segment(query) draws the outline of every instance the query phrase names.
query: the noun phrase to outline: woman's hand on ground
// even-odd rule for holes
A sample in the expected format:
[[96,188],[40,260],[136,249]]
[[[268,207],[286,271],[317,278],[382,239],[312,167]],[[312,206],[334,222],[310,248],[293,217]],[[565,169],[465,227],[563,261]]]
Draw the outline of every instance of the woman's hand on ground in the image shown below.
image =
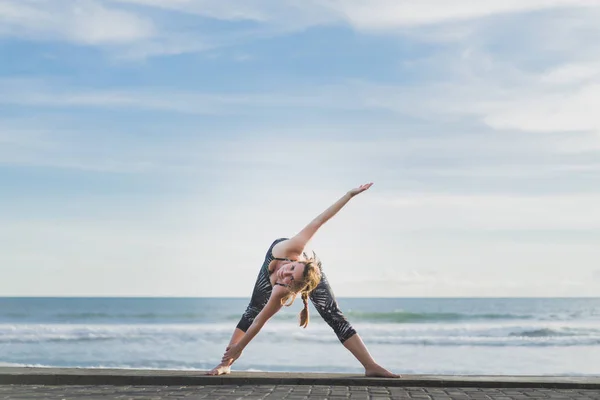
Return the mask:
[[214,375],[212,376],[219,375],[230,374],[230,363],[226,364],[222,363],[217,366],[211,370],[206,373],[206,375]]
[[231,364],[241,356],[243,350],[236,344],[231,346],[227,347],[225,352],[222,358],[222,364],[228,363]]
[[373,184],[374,183],[368,183],[360,186],[349,191],[348,194],[353,197],[358,194],[363,192],[370,188]]

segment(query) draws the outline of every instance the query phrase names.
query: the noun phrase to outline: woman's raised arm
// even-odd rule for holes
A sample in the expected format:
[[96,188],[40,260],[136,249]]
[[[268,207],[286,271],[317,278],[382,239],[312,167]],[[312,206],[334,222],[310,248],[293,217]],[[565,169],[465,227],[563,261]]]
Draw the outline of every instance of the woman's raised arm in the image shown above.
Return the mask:
[[332,205],[314,219],[297,234],[289,240],[281,243],[281,244],[285,249],[285,253],[301,253],[308,242],[322,225],[334,216],[356,195],[363,192],[371,187],[374,183],[368,183],[360,186],[349,191]]

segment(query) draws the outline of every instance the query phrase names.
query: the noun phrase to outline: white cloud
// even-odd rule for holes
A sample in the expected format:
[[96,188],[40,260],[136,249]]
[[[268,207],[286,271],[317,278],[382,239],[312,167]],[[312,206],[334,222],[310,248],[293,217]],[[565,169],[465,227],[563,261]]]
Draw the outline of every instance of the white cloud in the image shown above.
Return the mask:
[[96,89],[72,87],[65,83],[54,83],[31,80],[10,79],[0,80],[0,103],[28,106],[61,107],[91,107],[120,108],[124,107],[195,114],[249,114],[248,107],[265,109],[293,107],[319,109],[343,109],[352,110],[385,107],[368,99],[363,100],[347,96],[354,88],[342,86],[319,88],[294,88],[279,92],[269,93],[209,93],[190,90],[170,90],[148,87],[141,89],[126,90],[114,89]]
[[202,114],[219,112],[223,103],[228,104],[243,103],[248,100],[243,97],[229,96],[209,95],[187,91],[171,92],[160,90],[154,91],[150,89],[129,90],[109,89],[94,89],[63,87],[59,84],[52,84],[39,81],[21,80],[17,79],[9,80],[0,80],[0,102],[6,104],[16,104],[26,106],[66,107],[96,107],[115,108],[128,107],[132,108]]
[[30,81],[12,80],[0,81],[0,103],[50,107],[77,107],[132,108],[196,114],[247,114],[250,108],[266,110],[291,107],[308,109],[370,110],[374,109],[387,110],[400,114],[411,114],[429,120],[455,116],[468,115],[478,116],[486,123],[495,129],[512,129],[528,131],[584,131],[597,130],[600,126],[599,115],[593,112],[600,104],[600,83],[574,89],[567,93],[556,91],[550,94],[543,88],[507,88],[503,90],[490,84],[485,87],[470,86],[467,81],[463,87],[458,84],[426,84],[419,88],[353,82],[325,87],[301,88],[288,88],[284,91],[271,93],[206,93],[183,90],[167,91],[161,88],[149,88],[129,90],[109,89],[88,89]]
[[[17,166],[31,166],[103,172],[148,174],[159,173],[171,176],[197,176],[219,164],[223,173],[238,168],[302,177],[305,181],[317,171],[315,177],[330,176],[337,180],[355,175],[369,179],[387,181],[396,175],[403,176],[404,186],[425,188],[445,182],[444,187],[451,191],[464,191],[464,186],[453,188],[452,182],[486,178],[490,183],[475,191],[488,191],[495,180],[505,180],[503,190],[520,190],[506,188],[507,179],[515,178],[515,182],[523,184],[529,179],[570,179],[569,188],[552,185],[551,192],[594,191],[586,180],[576,183],[578,179],[600,172],[600,163],[589,156],[594,144],[599,142],[597,135],[577,135],[565,134],[542,137],[512,133],[455,132],[447,130],[442,134],[419,135],[390,123],[354,126],[342,122],[338,125],[276,123],[217,129],[224,135],[223,139],[203,139],[200,131],[193,125],[179,128],[176,133],[140,142],[135,139],[153,130],[144,123],[135,128],[136,135],[131,134],[131,127],[106,126],[98,127],[88,118],[73,117],[68,120],[29,118],[0,121],[0,164]],[[289,154],[280,148],[287,148],[301,154],[309,154],[315,170],[289,161]],[[147,107],[146,101],[153,102],[151,94],[135,96]],[[177,120],[180,116],[164,114],[165,124]],[[365,130],[376,135],[383,134],[378,138],[365,136]],[[49,99],[60,100],[61,95],[48,95]],[[266,106],[264,111],[259,108],[254,111],[270,112],[273,108]],[[395,172],[385,169],[393,164]]]
[[548,71],[541,76],[541,81],[545,83],[556,84],[569,84],[578,83],[596,78],[600,75],[600,64],[586,63],[573,63],[571,64],[562,65]]
[[[118,58],[141,58],[157,55],[168,55],[204,51],[223,46],[229,46],[257,39],[291,33],[311,26],[349,24],[358,30],[378,30],[403,29],[402,33],[408,35],[418,32],[417,36],[442,41],[462,39],[477,36],[477,28],[457,23],[466,20],[473,21],[492,15],[562,8],[595,7],[600,6],[595,0],[492,0],[484,2],[471,0],[403,2],[387,0],[379,0],[367,4],[362,1],[313,0],[309,1],[290,0],[277,2],[270,0],[225,2],[201,0],[59,0],[55,1],[33,0],[0,0],[0,34],[39,40],[64,40],[87,45],[127,44],[112,49]],[[181,25],[174,11],[200,17],[218,19],[233,24],[227,32],[193,28],[186,24]],[[253,21],[253,26],[235,26],[236,21]],[[160,12],[148,12],[149,8],[157,8]],[[420,26],[426,29],[412,31]]]
[[148,19],[124,10],[104,6],[101,2],[90,0],[62,0],[58,1],[26,0],[13,1],[3,0],[0,3],[0,35],[22,37],[39,40],[64,40],[76,43],[92,45],[117,44],[125,44],[150,38],[156,33],[153,23]]
[[[402,2],[391,0],[376,0],[368,3],[358,0],[320,0],[300,1],[296,0],[278,1],[269,0],[220,2],[209,0],[179,0],[171,1],[149,0],[111,0],[111,2],[145,7],[151,7],[230,22],[243,21],[253,21],[257,26],[239,31],[241,35],[224,40],[223,35],[213,36],[208,43],[196,32],[179,35],[178,41],[162,40],[162,44],[146,43],[144,51],[132,53],[138,56],[196,51],[256,39],[287,34],[313,26],[349,24],[359,31],[396,31],[410,37],[443,42],[454,41],[477,37],[480,26],[471,23],[493,15],[558,9],[562,8],[572,10],[584,7],[591,9],[600,9],[600,4],[594,0],[492,0],[483,2],[474,0],[454,0],[450,2],[439,0],[425,0],[417,2]],[[203,42],[203,46],[194,46],[194,40]],[[172,35],[173,31],[165,33],[167,38]],[[232,30],[238,29],[232,24]]]
[[600,107],[600,82],[583,86],[574,90],[550,93],[537,92],[526,97],[516,96],[510,101],[506,101],[489,106],[488,114],[484,116],[484,120],[487,124],[496,129],[515,129],[532,132],[583,131],[593,131],[600,132],[600,115],[596,112]]
[[455,20],[474,19],[491,15],[507,13],[515,13],[564,7],[599,6],[596,0],[491,0],[483,2],[475,0],[454,0],[449,2],[441,0],[422,0],[418,2],[402,2],[391,0],[376,0],[366,3],[360,0],[319,0],[301,1],[295,0],[277,1],[267,0],[222,2],[211,0],[176,0],[167,2],[158,0],[112,0],[118,2],[160,8],[228,21],[244,20],[255,21],[268,24],[305,26],[346,21],[358,29],[381,29],[450,22]]
[[310,0],[306,1],[292,0],[279,1],[267,0],[257,0],[249,1],[237,0],[225,2],[214,0],[176,0],[167,2],[159,0],[109,0],[114,2],[153,7],[211,18],[227,21],[253,21],[282,27],[286,26],[285,30],[292,30],[299,27],[327,22],[331,22],[333,18],[332,11],[328,4],[322,4],[318,1]]
[[535,196],[513,195],[452,195],[428,193],[422,194],[388,195],[374,194],[364,200],[375,206],[386,206],[394,209],[394,220],[399,221],[398,230],[446,229],[462,231],[469,230],[528,230],[551,229],[596,230],[600,229],[600,214],[598,210],[600,196],[596,194],[580,194]]
[[566,274],[547,271],[545,275],[542,270],[538,269],[533,273],[519,273],[519,279],[515,278],[516,271],[512,271],[492,277],[485,275],[491,272],[489,267],[482,265],[479,271],[473,270],[468,273],[462,273],[453,268],[445,268],[445,271],[425,272],[401,268],[386,273],[382,271],[384,278],[379,278],[356,269],[350,276],[342,274],[336,279],[336,283],[340,283],[341,288],[340,295],[344,296],[353,297],[359,292],[361,296],[370,297],[388,296],[392,297],[403,296],[461,297],[466,295],[475,297],[532,296],[593,296],[600,287],[596,282],[583,281]]
[[34,117],[22,120],[0,120],[0,164],[16,167],[36,167],[79,170],[83,171],[127,174],[156,173],[180,173],[201,172],[203,167],[201,163],[194,162],[197,149],[191,150],[189,145],[183,144],[174,138],[166,143],[159,141],[140,141],[136,138],[132,140],[126,129],[115,131],[91,128],[89,122],[77,123],[64,121],[58,122],[51,119],[38,121]]
[[455,0],[451,1],[437,0],[423,0],[416,2],[388,0],[379,0],[368,2],[357,0],[325,0],[320,3],[327,5],[346,17],[350,23],[360,29],[385,29],[416,25],[441,23],[450,21],[471,19],[506,13],[514,13],[555,8],[558,7],[599,6],[598,2],[593,0],[488,0],[483,2],[476,0]]

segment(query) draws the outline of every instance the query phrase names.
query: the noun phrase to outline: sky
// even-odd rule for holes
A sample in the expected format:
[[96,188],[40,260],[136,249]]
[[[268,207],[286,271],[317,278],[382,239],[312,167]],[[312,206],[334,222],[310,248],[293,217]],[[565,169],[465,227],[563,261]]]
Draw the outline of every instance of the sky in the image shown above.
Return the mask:
[[249,297],[267,249],[275,238],[292,236],[354,186],[375,182],[322,227],[308,246],[318,254],[337,297],[559,297],[600,295],[600,26],[600,0],[369,0],[170,0],[0,0],[0,296],[136,296]]

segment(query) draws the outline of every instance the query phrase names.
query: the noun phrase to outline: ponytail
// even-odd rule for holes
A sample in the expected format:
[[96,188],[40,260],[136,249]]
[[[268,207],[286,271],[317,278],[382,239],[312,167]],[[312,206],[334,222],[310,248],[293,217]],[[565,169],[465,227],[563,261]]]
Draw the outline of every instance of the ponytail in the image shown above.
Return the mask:
[[304,328],[306,328],[308,324],[309,320],[308,303],[308,293],[306,292],[302,292],[301,296],[304,306],[303,310],[301,311],[299,315],[300,319],[300,326]]

